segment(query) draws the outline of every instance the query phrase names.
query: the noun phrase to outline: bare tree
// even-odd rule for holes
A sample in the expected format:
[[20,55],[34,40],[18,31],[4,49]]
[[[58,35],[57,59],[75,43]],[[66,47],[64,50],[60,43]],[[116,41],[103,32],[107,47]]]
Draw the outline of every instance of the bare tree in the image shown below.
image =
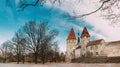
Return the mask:
[[12,39],[13,46],[14,48],[14,52],[17,57],[17,63],[18,65],[20,61],[23,60],[23,64],[24,62],[23,54],[25,53],[25,40],[22,36],[21,32],[19,31],[17,32],[16,32],[14,37]]
[[59,62],[60,61],[59,48],[57,43],[56,41],[55,45],[52,46],[53,52],[53,58],[54,62]]
[[44,65],[45,61],[45,58],[47,54],[47,53],[53,44],[54,41],[53,41],[56,36],[57,36],[58,32],[57,30],[51,30],[49,29],[49,25],[47,23],[43,22],[37,23],[34,21],[29,21],[28,24],[27,22],[23,28],[25,38],[27,45],[26,44],[26,49],[30,51],[30,52],[34,54],[34,61],[37,65],[38,61],[38,57],[40,57]]
[[11,41],[6,41],[1,45],[0,49],[2,53],[3,59],[4,57],[4,61],[5,63],[8,59],[9,61],[10,62],[13,55],[12,50],[13,52],[13,47]]
[[62,52],[60,55],[60,60],[61,62],[65,62],[65,54]]

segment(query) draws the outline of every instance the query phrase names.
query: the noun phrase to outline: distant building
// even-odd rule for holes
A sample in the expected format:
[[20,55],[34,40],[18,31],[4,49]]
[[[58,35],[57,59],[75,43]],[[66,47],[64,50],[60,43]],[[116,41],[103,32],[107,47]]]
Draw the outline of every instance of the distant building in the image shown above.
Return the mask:
[[69,35],[68,36],[66,42],[67,40],[67,50],[66,57],[66,61],[70,62],[71,60],[72,59],[82,57],[98,57],[102,56],[111,57],[120,56],[120,41],[105,42],[105,41],[104,39],[100,39],[92,41],[90,41],[90,35],[86,27],[85,26],[82,32],[81,36],[79,36],[79,33],[78,34],[79,37],[77,39],[75,33],[74,34],[74,29],[72,28]]

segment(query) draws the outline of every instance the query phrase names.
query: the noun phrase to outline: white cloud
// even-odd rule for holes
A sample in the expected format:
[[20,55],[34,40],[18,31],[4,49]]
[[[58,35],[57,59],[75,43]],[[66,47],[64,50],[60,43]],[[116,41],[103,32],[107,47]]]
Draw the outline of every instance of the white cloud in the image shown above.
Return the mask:
[[[84,18],[83,18],[86,22],[92,26],[93,26],[92,35],[97,37],[98,38],[102,38],[106,40],[107,41],[116,40],[120,40],[120,36],[119,33],[120,27],[112,27],[114,26],[110,25],[110,21],[103,19],[101,15],[100,16],[101,12],[99,11],[91,15],[87,16]],[[80,4],[79,2],[78,4],[78,0],[68,0],[64,1],[62,0],[63,4],[62,2],[62,6],[59,7],[57,4],[56,8],[57,7],[71,14],[72,16],[73,14],[73,10],[78,14],[88,13],[92,11],[93,11],[98,8],[101,4],[99,4],[98,0],[81,0]]]
[[[114,26],[110,25],[110,21],[105,19],[103,19],[103,17],[101,15],[101,11],[99,11],[91,15],[87,16],[83,18],[87,23],[88,24],[92,26],[93,28],[94,29],[90,29],[89,32],[91,36],[94,36],[98,39],[105,39],[105,41],[111,41],[120,40],[120,36],[119,33],[120,27],[116,26],[118,27],[112,27]],[[61,4],[60,8],[58,4],[53,5],[57,8],[59,8],[64,11],[69,13],[70,15],[74,15],[73,12],[74,10],[78,16],[80,14],[88,13],[95,10],[99,7],[100,7],[101,4],[99,4],[98,0],[80,0],[80,4],[78,1],[79,0],[61,0],[62,2],[62,6]],[[59,45],[61,47],[60,50],[65,51],[66,47],[66,39],[61,39],[66,37],[59,38],[61,37],[57,38],[61,41]],[[66,26],[73,26],[75,28],[75,32],[77,32],[78,29],[82,30],[83,28],[78,25],[77,25],[73,23],[70,23]],[[67,27],[66,27],[67,29],[69,28]]]
[[102,35],[105,40],[107,41],[116,40],[120,40],[120,36],[118,32],[120,29],[120,27],[114,27],[111,25],[110,25],[108,20],[106,20],[99,16],[99,12],[93,15],[87,16],[85,19],[88,23],[94,27],[93,31],[98,35]]

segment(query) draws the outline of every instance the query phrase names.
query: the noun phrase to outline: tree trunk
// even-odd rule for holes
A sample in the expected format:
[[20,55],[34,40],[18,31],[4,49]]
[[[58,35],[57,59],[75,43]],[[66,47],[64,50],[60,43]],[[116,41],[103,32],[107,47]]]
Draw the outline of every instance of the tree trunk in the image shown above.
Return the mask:
[[17,64],[19,64],[19,58],[20,58],[18,53],[17,56]]
[[23,55],[23,65],[25,61],[25,57]]
[[45,57],[43,55],[42,60],[42,64],[46,63],[45,62]]
[[37,59],[38,61],[38,53],[35,53],[35,61],[34,61],[36,65],[38,63]]

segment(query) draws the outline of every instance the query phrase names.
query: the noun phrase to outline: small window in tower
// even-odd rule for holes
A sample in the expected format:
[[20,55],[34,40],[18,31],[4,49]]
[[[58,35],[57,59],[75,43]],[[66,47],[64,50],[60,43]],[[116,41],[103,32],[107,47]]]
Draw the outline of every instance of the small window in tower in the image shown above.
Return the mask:
[[96,52],[96,55],[98,55],[98,52]]

